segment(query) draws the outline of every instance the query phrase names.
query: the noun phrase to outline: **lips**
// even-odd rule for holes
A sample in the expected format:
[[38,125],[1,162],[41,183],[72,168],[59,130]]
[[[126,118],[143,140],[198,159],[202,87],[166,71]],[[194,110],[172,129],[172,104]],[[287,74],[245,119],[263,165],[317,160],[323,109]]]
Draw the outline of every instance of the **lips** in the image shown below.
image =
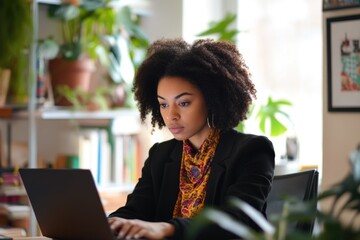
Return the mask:
[[178,134],[183,131],[184,128],[180,126],[172,126],[168,127],[169,131],[173,134]]

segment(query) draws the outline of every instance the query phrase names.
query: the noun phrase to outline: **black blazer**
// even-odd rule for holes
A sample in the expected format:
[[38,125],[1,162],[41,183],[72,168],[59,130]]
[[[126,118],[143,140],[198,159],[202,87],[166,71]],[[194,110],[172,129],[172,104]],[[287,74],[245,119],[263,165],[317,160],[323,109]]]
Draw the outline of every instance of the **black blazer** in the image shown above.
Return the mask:
[[[275,156],[272,144],[266,137],[240,133],[233,130],[222,132],[212,163],[206,193],[205,206],[215,206],[222,207],[226,211],[226,201],[228,197],[237,197],[247,202],[260,211],[265,215],[266,205],[266,199],[271,187],[274,169],[274,158]],[[173,219],[172,216],[174,207],[177,199],[179,188],[179,177],[182,154],[182,142],[174,139],[161,143],[157,143],[150,149],[148,158],[145,162],[142,171],[142,175],[133,192],[129,195],[125,206],[110,214],[110,217],[120,217],[130,219],[140,219],[148,221],[162,221],[169,222],[175,225],[175,234],[174,239],[184,239],[184,234],[187,227],[190,223],[192,219]],[[240,212],[228,209],[229,212],[240,220],[255,228],[255,224]],[[216,233],[210,233],[212,237],[220,239],[226,239],[225,233],[219,231]]]

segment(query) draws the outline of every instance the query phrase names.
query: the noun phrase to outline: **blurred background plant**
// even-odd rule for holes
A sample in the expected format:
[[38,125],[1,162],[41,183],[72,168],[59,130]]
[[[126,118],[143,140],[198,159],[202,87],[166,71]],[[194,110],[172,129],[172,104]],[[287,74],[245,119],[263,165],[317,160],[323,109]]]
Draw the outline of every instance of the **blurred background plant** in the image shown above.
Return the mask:
[[[105,75],[101,76],[106,79],[107,91],[100,90],[95,93],[88,93],[89,96],[94,96],[98,99],[102,96],[107,99],[110,97],[108,108],[125,107],[133,107],[134,105],[131,99],[131,86],[137,66],[141,63],[144,58],[148,43],[148,39],[140,25],[141,15],[133,11],[136,6],[131,3],[124,4],[120,0],[93,0],[71,1],[68,0],[59,5],[53,5],[47,10],[50,17],[57,19],[61,22],[62,34],[62,42],[60,45],[59,57],[69,60],[76,60],[85,57],[98,60],[101,66],[105,68]],[[67,100],[75,106],[74,98],[68,98],[67,96],[83,95],[79,93],[78,89],[64,88],[58,92],[66,95]],[[73,89],[74,93],[69,94]],[[104,85],[99,87],[103,89]]]
[[115,20],[115,13],[112,8],[108,6],[109,0],[93,0],[71,1],[63,1],[58,5],[49,5],[48,12],[49,17],[59,20],[61,24],[61,38],[59,57],[69,60],[74,60],[85,57],[89,57],[95,59],[102,57],[105,51],[100,39],[100,34],[104,34],[108,32],[112,32]]
[[107,110],[108,108],[111,95],[110,89],[106,87],[100,87],[96,88],[94,92],[88,92],[84,91],[80,88],[72,89],[65,85],[58,87],[59,92],[71,102],[74,110],[84,110],[84,106],[86,106],[86,110],[92,111],[99,110]]
[[[31,43],[32,29],[32,19],[30,9],[30,1],[18,0],[13,0],[9,1],[0,1],[0,73],[5,71],[6,68],[11,71],[10,81],[7,83],[2,82],[1,87],[1,92],[8,95],[8,101],[12,104],[21,104],[26,103],[28,97],[27,90],[27,81],[23,80],[26,78],[26,69],[28,58],[28,50]],[[9,87],[3,85],[8,83]],[[5,98],[2,104],[5,104]]]
[[219,40],[224,40],[229,41],[233,43],[236,43],[236,38],[237,36],[241,31],[237,29],[232,26],[236,20],[237,16],[234,14],[228,13],[224,18],[219,21],[213,21],[209,23],[209,28],[198,34],[196,35],[199,37],[206,37],[211,36]]
[[287,107],[292,106],[291,102],[287,100],[273,100],[271,96],[269,96],[266,103],[258,106],[254,105],[251,106],[247,119],[240,123],[236,128],[238,131],[243,132],[246,130],[246,123],[251,121],[258,122],[258,127],[261,132],[266,135],[274,137],[282,135],[288,130],[288,126],[291,121],[289,114],[283,109]]
[[117,94],[113,94],[113,101],[115,105],[124,105],[127,107],[135,107],[135,103],[134,103],[131,89],[134,76],[137,69],[144,59],[145,57],[147,48],[149,44],[149,39],[143,30],[140,25],[140,15],[134,14],[132,8],[129,6],[123,6],[118,11],[116,18],[116,22],[119,27],[111,34],[101,36],[109,52],[106,64],[107,68],[107,77],[113,90],[125,94],[126,98],[123,104],[116,99]]

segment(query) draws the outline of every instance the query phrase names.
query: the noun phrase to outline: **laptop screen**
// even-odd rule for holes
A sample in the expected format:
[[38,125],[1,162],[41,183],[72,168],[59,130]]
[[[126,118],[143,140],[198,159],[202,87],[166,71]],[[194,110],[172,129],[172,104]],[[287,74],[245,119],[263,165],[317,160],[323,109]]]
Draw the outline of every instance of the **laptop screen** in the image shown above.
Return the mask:
[[90,170],[84,169],[20,169],[20,174],[41,231],[44,236],[57,239],[85,239],[89,240],[94,239],[109,240],[113,238],[95,183]]

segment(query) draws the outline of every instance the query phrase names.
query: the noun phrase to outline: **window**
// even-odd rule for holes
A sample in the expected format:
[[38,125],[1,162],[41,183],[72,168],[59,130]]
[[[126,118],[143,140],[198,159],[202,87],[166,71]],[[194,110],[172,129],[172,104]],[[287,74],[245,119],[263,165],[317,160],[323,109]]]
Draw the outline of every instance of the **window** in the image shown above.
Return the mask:
[[[237,26],[242,31],[238,37],[238,45],[252,74],[258,91],[256,104],[266,102],[269,95],[274,99],[285,99],[291,101],[294,105],[289,109],[294,128],[289,131],[288,135],[296,134],[299,144],[299,160],[301,165],[310,165],[317,164],[321,168],[322,156],[322,51],[321,0],[314,0],[248,0],[228,1],[215,0],[203,1],[183,0],[183,37],[189,41],[194,40],[196,34],[206,29],[210,21],[219,20],[229,11],[237,11]],[[286,150],[285,136],[272,138],[276,150],[278,162]],[[249,132],[258,133],[256,127]]]
[[[266,101],[267,96],[271,96],[275,99],[288,99],[294,104],[290,113],[294,124],[295,133],[299,141],[299,160],[301,164],[308,165],[317,164],[321,167],[322,157],[322,49],[321,0],[274,0],[270,1],[264,0],[238,0],[238,25],[240,30],[244,31],[239,35],[238,44],[251,71],[258,90],[258,101]],[[278,138],[271,139],[276,147],[278,157],[285,152],[284,139]]]

